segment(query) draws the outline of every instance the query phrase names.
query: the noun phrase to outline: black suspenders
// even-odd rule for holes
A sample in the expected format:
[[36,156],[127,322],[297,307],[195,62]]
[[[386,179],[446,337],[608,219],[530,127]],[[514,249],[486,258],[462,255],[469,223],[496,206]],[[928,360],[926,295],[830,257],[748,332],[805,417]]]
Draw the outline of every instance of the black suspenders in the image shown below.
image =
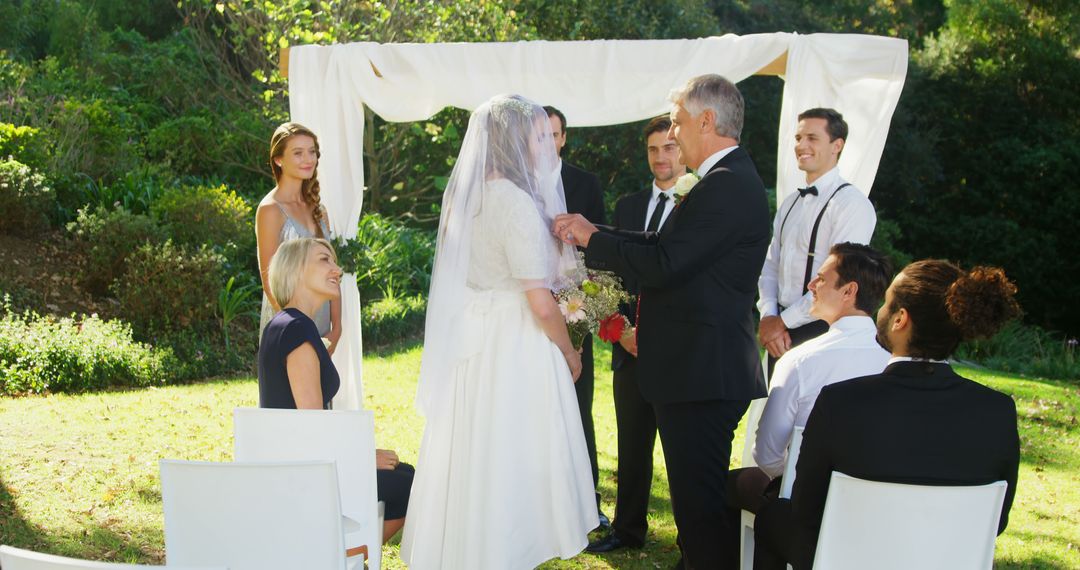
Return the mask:
[[[830,202],[840,190],[851,185],[845,182],[836,188],[830,195],[818,215],[813,226],[808,249],[808,254],[805,269],[802,294],[806,294],[813,272],[813,265],[815,254],[816,242],[820,224]],[[787,219],[798,200],[797,198],[789,208],[784,217],[781,226],[778,239],[782,245],[782,232]]]

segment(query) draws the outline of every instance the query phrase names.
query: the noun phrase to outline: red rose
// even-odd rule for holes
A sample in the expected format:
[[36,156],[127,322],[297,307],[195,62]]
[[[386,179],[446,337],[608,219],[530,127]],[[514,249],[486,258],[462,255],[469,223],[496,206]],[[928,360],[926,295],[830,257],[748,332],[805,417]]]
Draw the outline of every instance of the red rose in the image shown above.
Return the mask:
[[620,340],[627,325],[628,324],[624,316],[618,313],[614,313],[600,321],[598,335],[601,340],[614,343]]

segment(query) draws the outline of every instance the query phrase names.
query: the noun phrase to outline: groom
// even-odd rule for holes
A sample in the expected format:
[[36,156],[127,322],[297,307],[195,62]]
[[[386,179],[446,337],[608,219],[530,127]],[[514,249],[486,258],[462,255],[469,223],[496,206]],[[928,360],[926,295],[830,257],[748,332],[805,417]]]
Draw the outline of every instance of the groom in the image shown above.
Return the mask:
[[695,77],[672,93],[671,127],[668,135],[679,147],[681,160],[702,178],[681,200],[660,234],[598,228],[577,214],[558,215],[552,227],[558,237],[585,248],[586,265],[635,277],[641,287],[638,310],[638,365],[641,394],[653,405],[667,465],[673,510],[685,567],[700,569],[731,568],[738,565],[738,544],[721,543],[729,526],[738,523],[725,517],[725,490],[733,433],[750,400],[767,395],[758,355],[752,314],[758,277],[769,241],[769,214],[764,186],[749,155],[738,144],[743,122],[744,102],[735,85],[716,74]]

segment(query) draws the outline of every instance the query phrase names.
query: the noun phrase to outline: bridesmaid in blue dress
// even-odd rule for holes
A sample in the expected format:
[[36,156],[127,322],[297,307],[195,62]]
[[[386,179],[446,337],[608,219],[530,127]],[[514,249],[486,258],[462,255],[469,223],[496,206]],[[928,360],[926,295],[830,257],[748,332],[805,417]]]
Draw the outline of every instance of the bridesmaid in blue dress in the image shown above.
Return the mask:
[[[256,215],[257,250],[263,295],[260,325],[260,343],[265,328],[271,318],[281,310],[270,294],[268,275],[270,261],[281,244],[294,239],[310,237],[329,239],[326,211],[321,205],[317,167],[320,154],[317,138],[313,132],[298,123],[284,123],[276,129],[271,139],[270,166],[277,184],[260,202]],[[320,307],[313,317],[320,335],[330,340],[329,353],[333,354],[341,334],[340,309],[339,301],[335,299]]]

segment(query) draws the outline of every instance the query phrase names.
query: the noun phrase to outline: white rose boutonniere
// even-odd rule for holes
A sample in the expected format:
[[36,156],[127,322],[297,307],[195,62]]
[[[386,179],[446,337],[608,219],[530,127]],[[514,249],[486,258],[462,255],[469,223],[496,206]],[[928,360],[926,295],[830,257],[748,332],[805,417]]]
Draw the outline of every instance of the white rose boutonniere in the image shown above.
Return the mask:
[[673,189],[675,204],[678,205],[682,202],[699,181],[700,177],[694,172],[690,172],[680,177],[676,182]]

